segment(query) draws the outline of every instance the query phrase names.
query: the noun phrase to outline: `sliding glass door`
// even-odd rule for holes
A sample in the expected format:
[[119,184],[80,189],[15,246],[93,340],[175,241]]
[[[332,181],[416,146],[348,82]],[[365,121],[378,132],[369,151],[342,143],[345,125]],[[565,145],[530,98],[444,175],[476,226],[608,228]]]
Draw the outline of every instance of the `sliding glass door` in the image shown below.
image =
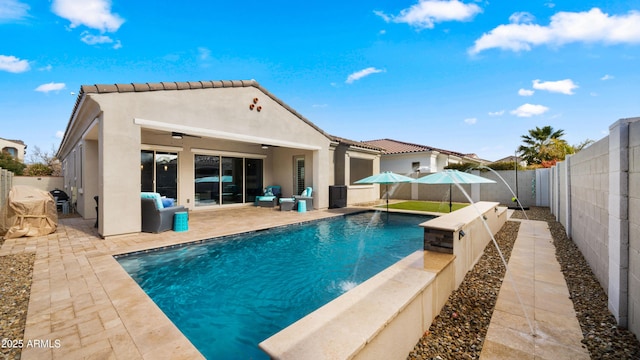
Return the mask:
[[194,161],[195,173],[195,205],[198,206],[219,204],[220,186],[220,156],[199,155],[195,155]]
[[263,159],[257,159],[211,155],[196,155],[194,156],[195,182],[195,205],[198,206],[235,204],[253,202],[256,196],[261,194],[263,181]]

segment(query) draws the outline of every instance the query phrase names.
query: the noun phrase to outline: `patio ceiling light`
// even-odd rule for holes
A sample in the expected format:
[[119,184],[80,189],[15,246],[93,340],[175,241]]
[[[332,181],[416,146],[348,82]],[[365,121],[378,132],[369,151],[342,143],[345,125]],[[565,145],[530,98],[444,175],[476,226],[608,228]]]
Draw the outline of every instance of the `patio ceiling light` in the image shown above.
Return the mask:
[[178,132],[172,132],[172,138],[175,139],[181,139],[183,138],[183,134]]
[[263,149],[267,149],[270,147],[268,145],[264,144],[262,144],[261,147]]

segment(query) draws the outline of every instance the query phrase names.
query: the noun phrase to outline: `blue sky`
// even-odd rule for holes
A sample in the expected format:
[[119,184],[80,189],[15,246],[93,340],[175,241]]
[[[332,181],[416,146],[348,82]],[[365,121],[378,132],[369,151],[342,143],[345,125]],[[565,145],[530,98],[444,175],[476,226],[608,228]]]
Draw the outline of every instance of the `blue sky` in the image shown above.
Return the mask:
[[598,140],[607,134],[609,125],[621,118],[640,116],[640,0],[578,1],[423,1],[413,0],[337,2],[263,1],[188,1],[56,0],[48,1],[0,0],[0,137],[24,140],[31,150],[35,145],[46,151],[57,149],[79,89],[82,84],[248,79],[253,79],[327,132],[355,140],[389,138],[466,153],[475,153],[489,161],[512,155],[529,129],[549,125],[565,131],[565,140],[574,145],[587,139]]

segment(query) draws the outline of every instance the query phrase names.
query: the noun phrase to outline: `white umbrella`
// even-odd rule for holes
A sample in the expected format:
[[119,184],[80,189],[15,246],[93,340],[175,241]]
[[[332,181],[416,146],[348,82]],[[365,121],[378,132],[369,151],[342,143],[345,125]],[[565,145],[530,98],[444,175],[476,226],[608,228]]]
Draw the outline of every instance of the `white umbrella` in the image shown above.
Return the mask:
[[451,184],[465,184],[488,183],[495,183],[495,181],[486,178],[456,170],[444,170],[444,171],[432,174],[413,180],[414,183],[429,184],[449,184],[450,188],[449,195],[449,201],[450,211],[451,213],[452,207]]

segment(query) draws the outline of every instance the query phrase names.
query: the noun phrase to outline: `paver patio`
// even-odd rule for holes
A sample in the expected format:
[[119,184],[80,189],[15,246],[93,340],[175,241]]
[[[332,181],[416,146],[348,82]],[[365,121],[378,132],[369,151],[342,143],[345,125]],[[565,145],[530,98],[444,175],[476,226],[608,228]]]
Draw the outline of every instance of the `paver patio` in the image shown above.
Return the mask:
[[275,209],[243,206],[237,208],[209,211],[195,211],[190,213],[189,232],[177,232],[169,231],[158,234],[140,233],[104,239],[99,238],[93,220],[74,218],[61,219],[57,231],[45,237],[7,239],[0,250],[0,256],[24,252],[36,252],[24,340],[49,340],[48,346],[23,348],[22,359],[110,358],[121,359],[195,359],[203,357],[116,261],[113,255],[139,251],[237,233],[296,223],[340,215],[354,210],[341,209],[308,211],[304,213],[279,211]]

